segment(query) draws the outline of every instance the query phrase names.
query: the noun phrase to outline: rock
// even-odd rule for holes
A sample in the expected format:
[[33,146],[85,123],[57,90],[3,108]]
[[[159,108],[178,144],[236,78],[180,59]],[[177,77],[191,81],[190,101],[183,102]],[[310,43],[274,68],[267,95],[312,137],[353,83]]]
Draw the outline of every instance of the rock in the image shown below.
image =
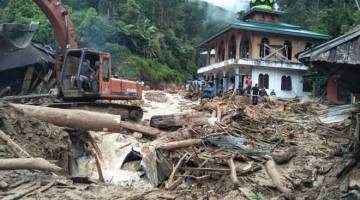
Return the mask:
[[9,186],[9,184],[4,181],[0,181],[0,189],[2,189],[3,190],[8,188]]
[[133,134],[133,138],[134,137],[137,139],[141,139],[143,136],[144,135],[138,132],[134,132]]
[[351,172],[351,176],[349,178],[349,190],[360,190],[360,174],[359,170],[354,170]]
[[165,93],[159,92],[146,92],[145,94],[145,98],[146,100],[160,103],[164,103],[168,102],[169,99],[168,98]]

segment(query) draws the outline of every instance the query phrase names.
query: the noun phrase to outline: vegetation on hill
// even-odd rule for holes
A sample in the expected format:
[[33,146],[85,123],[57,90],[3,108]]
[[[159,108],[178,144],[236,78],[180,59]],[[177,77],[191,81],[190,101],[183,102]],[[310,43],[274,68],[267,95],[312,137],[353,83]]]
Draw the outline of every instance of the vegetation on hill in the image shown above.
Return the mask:
[[[224,24],[224,19],[208,17],[209,8],[215,9],[218,14],[225,16],[226,11],[203,2],[190,0],[75,0],[62,0],[68,9],[75,24],[79,43],[81,47],[89,47],[111,52],[113,56],[113,61],[121,77],[137,80],[141,80],[153,84],[164,82],[183,81],[192,77],[196,70],[196,51],[195,46],[208,34]],[[32,0],[4,0],[0,5],[1,12],[0,17],[0,23],[8,22],[27,23],[34,21],[40,22],[40,28],[36,35],[35,40],[56,46],[51,26],[45,16]]]
[[285,18],[287,22],[303,26],[308,29],[332,35],[333,36],[337,36],[346,32],[359,25],[360,23],[360,8],[357,7],[356,2],[360,3],[359,0],[291,0],[276,0],[280,8],[288,13]]
[[[199,0],[62,0],[68,9],[75,24],[80,46],[94,48],[113,53],[113,62],[120,76],[126,78],[145,81],[150,84],[158,84],[164,82],[183,81],[192,77],[196,70],[196,57],[197,53],[195,47],[200,41],[217,31],[219,28],[236,19],[235,14],[220,8]],[[360,24],[360,13],[355,0],[276,0],[280,8],[288,13],[285,18],[287,22],[303,26],[308,29],[337,36]],[[40,28],[35,36],[35,40],[51,45],[56,48],[56,44],[50,23],[38,7],[31,0],[0,0],[0,23],[10,22],[27,23],[37,20],[40,24]]]

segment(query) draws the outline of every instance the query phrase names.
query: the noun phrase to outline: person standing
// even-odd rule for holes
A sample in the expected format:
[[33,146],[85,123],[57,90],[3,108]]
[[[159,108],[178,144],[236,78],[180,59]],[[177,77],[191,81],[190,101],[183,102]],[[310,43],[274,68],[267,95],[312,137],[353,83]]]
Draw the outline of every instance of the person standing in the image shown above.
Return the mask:
[[252,88],[252,99],[253,105],[257,105],[258,104],[258,100],[259,90],[258,84],[254,84],[256,85]]
[[251,95],[252,81],[247,75],[245,78],[246,79],[245,83],[246,87],[245,88],[247,92],[248,95],[250,96]]

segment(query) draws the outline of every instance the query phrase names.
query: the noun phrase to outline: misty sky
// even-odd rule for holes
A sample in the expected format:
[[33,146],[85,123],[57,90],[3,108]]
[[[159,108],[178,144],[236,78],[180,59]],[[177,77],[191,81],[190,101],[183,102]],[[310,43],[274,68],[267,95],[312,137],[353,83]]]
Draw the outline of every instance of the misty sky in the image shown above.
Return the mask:
[[232,11],[237,12],[244,9],[245,8],[249,6],[249,0],[202,0],[205,1],[212,3],[216,5]]

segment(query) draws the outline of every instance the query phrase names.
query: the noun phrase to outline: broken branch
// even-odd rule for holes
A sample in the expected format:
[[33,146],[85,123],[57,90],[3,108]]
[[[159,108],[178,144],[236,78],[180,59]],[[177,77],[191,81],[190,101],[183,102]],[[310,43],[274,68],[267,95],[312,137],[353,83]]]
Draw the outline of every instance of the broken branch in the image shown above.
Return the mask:
[[276,170],[276,165],[273,159],[271,159],[267,161],[265,165],[266,171],[269,176],[272,180],[272,181],[276,187],[280,192],[286,193],[290,193],[291,191],[291,190],[285,187],[282,183],[280,178],[281,176],[277,169]]
[[22,158],[26,157],[29,158],[32,156],[24,150],[16,143],[6,134],[2,131],[0,129],[0,139],[4,141],[9,146],[11,150],[17,157]]
[[172,142],[161,144],[157,146],[157,149],[168,150],[173,150],[177,149],[182,148],[193,146],[195,146],[203,144],[204,141],[201,139],[187,139],[189,140],[185,140]]
[[238,187],[240,183],[237,177],[236,168],[234,161],[234,158],[233,157],[228,160],[228,164],[230,169],[230,177],[233,184],[233,187],[236,188]]

